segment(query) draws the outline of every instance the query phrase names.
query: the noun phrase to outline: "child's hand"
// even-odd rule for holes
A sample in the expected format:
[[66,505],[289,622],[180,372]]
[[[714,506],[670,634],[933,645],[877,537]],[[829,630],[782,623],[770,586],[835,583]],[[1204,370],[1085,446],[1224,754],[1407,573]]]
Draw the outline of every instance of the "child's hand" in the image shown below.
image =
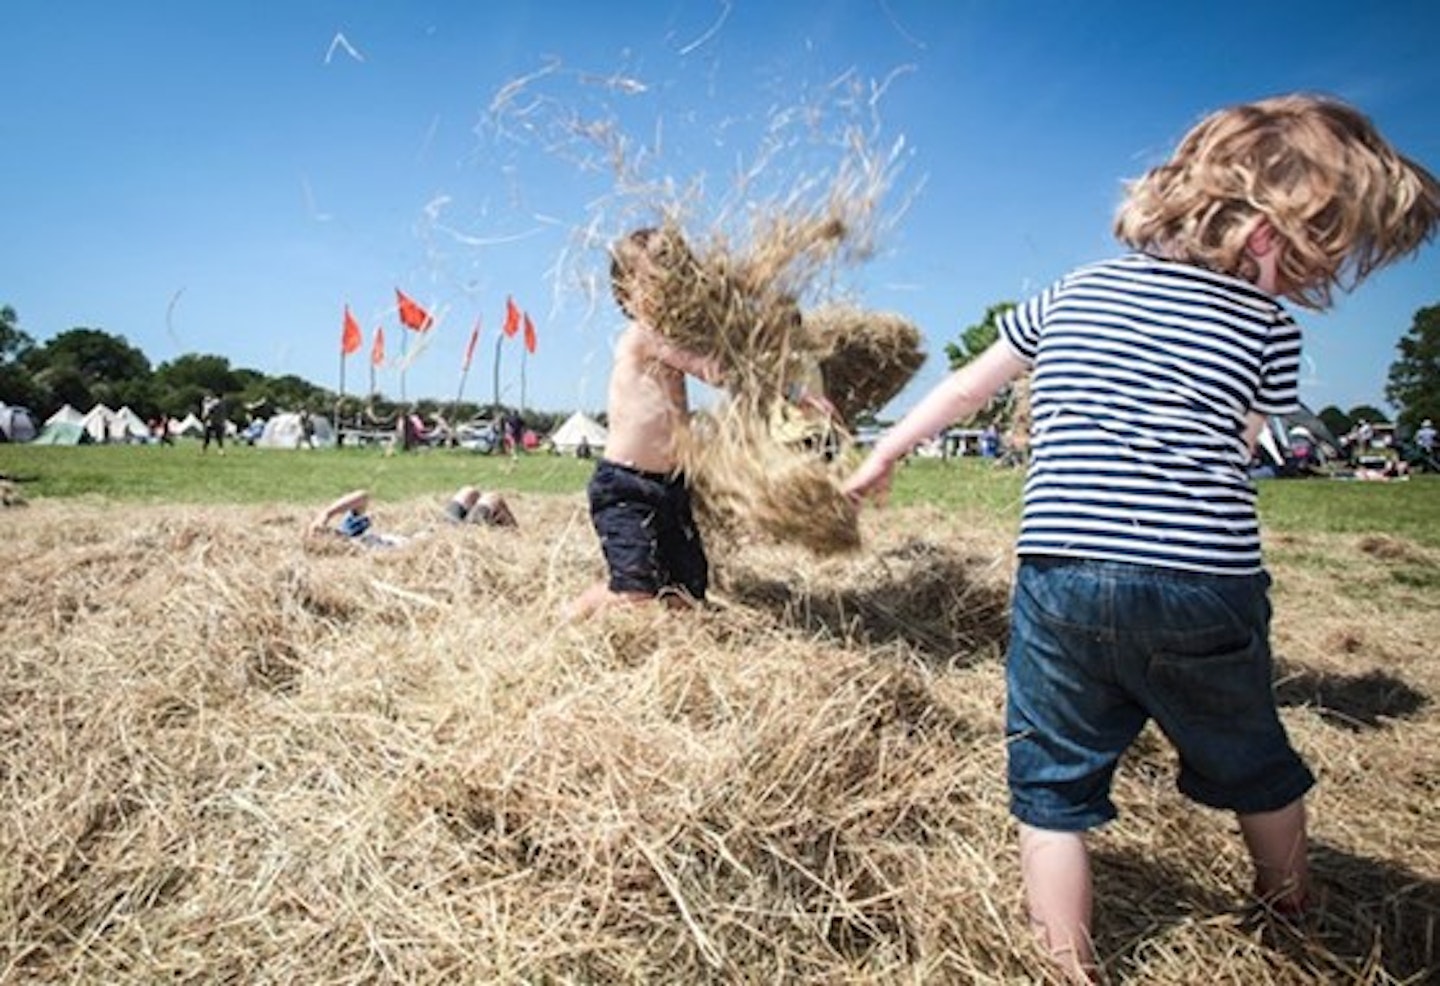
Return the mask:
[[894,461],[872,453],[842,486],[842,493],[858,506],[866,497],[873,499],[877,505],[883,506],[888,498],[894,465]]

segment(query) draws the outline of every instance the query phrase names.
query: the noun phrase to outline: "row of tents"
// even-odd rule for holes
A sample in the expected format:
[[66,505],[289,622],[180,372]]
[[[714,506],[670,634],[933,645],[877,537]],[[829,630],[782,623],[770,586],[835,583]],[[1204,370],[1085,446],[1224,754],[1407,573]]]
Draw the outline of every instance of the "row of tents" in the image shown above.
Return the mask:
[[[0,403],[0,441],[60,445],[150,442],[157,439],[150,425],[127,406],[113,411],[101,402],[83,414],[67,403],[38,426],[27,409]],[[238,437],[259,447],[286,448],[334,446],[337,440],[336,430],[324,415],[310,415],[308,421],[297,413],[281,412],[262,422],[253,422],[243,433],[231,423],[228,428],[229,437]],[[605,428],[587,414],[576,411],[547,439],[556,452],[570,455],[587,449],[598,455],[604,447],[607,435]],[[170,419],[166,426],[169,437],[201,437],[204,432],[203,422],[193,413],[180,420]]]

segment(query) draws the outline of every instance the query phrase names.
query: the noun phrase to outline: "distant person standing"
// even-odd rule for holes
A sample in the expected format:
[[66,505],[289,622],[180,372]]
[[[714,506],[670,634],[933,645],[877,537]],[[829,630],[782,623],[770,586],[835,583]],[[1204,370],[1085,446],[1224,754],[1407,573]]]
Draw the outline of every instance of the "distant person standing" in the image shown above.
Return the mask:
[[219,454],[224,455],[224,440],[226,419],[226,409],[224,399],[208,391],[201,400],[200,416],[203,424],[202,454],[208,449],[212,438],[215,440]]
[[1420,427],[1417,431],[1415,437],[1416,445],[1426,457],[1433,455],[1435,447],[1436,431],[1431,419],[1423,419]]
[[522,416],[518,412],[512,411],[504,418],[504,440],[508,452],[513,456],[517,456],[522,448],[524,440],[525,424]]

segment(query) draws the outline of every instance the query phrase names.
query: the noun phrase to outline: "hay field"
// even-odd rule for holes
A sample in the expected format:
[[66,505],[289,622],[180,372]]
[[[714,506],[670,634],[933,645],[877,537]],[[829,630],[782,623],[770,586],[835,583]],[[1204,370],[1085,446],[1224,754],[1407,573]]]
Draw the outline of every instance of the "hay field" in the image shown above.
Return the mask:
[[[556,625],[557,608],[601,571],[581,495],[516,495],[522,533],[440,527],[401,551],[368,551],[300,537],[308,506],[137,506],[46,500],[0,511],[0,983],[1027,983],[1046,975],[1024,932],[1003,780],[1001,661],[1011,530],[987,516],[912,506],[865,515],[866,550],[823,562],[774,546],[712,544],[716,604],[693,616],[634,609],[576,627]],[[1309,940],[1244,921],[1248,875],[1233,821],[1179,799],[1166,746],[1148,733],[1117,782],[1122,818],[1096,838],[1098,948],[1115,983],[1410,983],[1440,980],[1440,607],[1440,551],[1394,537],[1284,533],[1271,538],[1284,719],[1322,780],[1311,802],[1321,913]],[[379,529],[432,528],[433,500],[379,504]]]

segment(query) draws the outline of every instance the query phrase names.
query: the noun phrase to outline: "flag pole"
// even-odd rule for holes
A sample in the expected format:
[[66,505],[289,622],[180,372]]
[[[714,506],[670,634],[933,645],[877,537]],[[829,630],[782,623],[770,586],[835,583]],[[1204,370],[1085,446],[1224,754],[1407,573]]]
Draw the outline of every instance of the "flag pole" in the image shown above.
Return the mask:
[[505,337],[503,333],[497,333],[496,349],[493,376],[493,411],[498,414],[500,404],[499,398],[500,394],[500,367],[501,345]]

